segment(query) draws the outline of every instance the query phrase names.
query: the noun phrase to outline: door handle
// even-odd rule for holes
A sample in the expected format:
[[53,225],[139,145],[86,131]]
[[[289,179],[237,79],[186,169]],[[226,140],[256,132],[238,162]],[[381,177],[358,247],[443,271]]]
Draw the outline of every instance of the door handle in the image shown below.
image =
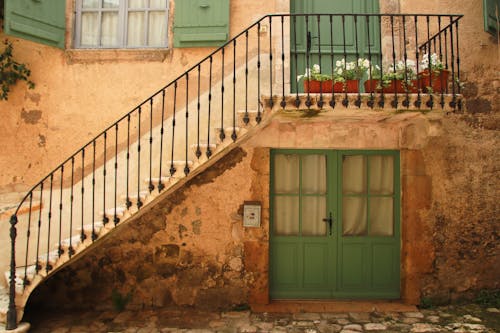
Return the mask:
[[312,35],[310,31],[308,31],[307,34],[307,38],[306,43],[307,53],[310,53],[312,46],[312,40],[314,39],[318,39],[318,37],[312,37]]
[[330,217],[324,218],[323,219],[324,222],[328,223],[329,227],[329,235],[332,235],[332,231],[333,219],[332,213],[330,211],[329,216]]

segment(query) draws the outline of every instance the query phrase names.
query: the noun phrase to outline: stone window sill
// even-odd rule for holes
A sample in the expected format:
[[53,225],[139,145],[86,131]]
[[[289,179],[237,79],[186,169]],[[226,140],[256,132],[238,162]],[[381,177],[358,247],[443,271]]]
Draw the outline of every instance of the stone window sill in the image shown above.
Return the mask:
[[65,51],[66,62],[69,64],[94,63],[113,62],[119,62],[123,61],[128,62],[132,61],[143,62],[163,62],[169,53],[171,52],[170,49],[105,49],[107,50],[99,49],[69,49]]

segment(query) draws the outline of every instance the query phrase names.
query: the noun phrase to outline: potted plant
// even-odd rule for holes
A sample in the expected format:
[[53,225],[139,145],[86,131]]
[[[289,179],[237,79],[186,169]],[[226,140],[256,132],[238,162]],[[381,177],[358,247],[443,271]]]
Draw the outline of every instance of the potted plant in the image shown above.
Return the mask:
[[343,79],[343,88],[339,91],[350,93],[355,93],[359,92],[359,82],[367,72],[370,67],[370,62],[368,59],[360,58],[356,61],[346,62],[344,58],[336,61],[336,65],[334,71],[334,75],[338,76],[338,77]]
[[438,57],[436,53],[431,54],[425,53],[419,67],[423,70],[418,73],[418,78],[421,86],[425,92],[444,92],[447,88],[448,83],[449,71]]
[[404,61],[399,61],[388,66],[386,70],[383,73],[378,65],[372,66],[371,74],[369,70],[369,79],[364,84],[366,92],[375,92],[375,91],[387,93],[416,93],[418,85],[416,71],[416,63],[412,60],[406,60],[406,64]]
[[326,92],[324,93],[332,92],[333,86],[333,82],[332,75],[322,74],[319,64],[314,64],[312,68],[313,69],[307,68],[304,74],[297,76],[297,82],[304,78],[304,92],[315,93]]

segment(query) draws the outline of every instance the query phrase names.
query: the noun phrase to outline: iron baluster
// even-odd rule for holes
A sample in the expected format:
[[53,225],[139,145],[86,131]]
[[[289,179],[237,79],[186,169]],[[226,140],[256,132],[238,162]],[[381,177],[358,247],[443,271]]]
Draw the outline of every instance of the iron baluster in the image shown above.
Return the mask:
[[[307,41],[306,52],[306,72],[309,71],[309,77],[303,79],[308,80],[308,85],[310,88],[312,78],[311,77],[311,72],[310,74],[311,69],[310,62],[310,58],[311,38],[309,28],[309,16],[305,15],[305,30],[307,35],[305,36]],[[307,95],[305,103],[305,104],[309,109],[312,105],[312,103],[310,95],[310,89],[307,89]]]
[[47,219],[48,217],[47,224],[48,228],[47,229],[47,246],[46,263],[45,268],[47,274],[52,268],[49,261],[50,257],[50,234],[51,228],[52,206],[52,202],[53,180],[53,173],[51,173],[50,176],[49,197],[49,203],[48,212]]
[[31,283],[27,277],[28,259],[29,255],[29,248],[30,230],[31,222],[32,206],[33,192],[30,192],[29,196],[30,196],[29,202],[28,223],[26,238],[25,261],[25,266],[23,282],[23,289],[28,285]]
[[164,125],[165,98],[165,89],[163,89],[162,92],[162,105],[161,118],[160,139],[160,146],[159,167],[159,176],[158,191],[161,192],[164,188],[165,187],[162,181],[162,176],[163,146]]
[[184,173],[187,177],[190,171],[188,164],[188,134],[189,116],[189,112],[188,108],[189,100],[188,96],[189,86],[189,75],[187,71],[185,75],[186,81],[186,90],[185,111],[185,162]]
[[413,89],[413,84],[412,77],[408,77],[408,62],[407,64],[408,59],[406,37],[407,39],[406,32],[406,16],[404,15],[402,16],[403,30],[403,45],[404,51],[403,55],[404,61],[404,71],[405,69],[404,78],[404,82],[403,86],[406,92],[405,97],[405,98],[402,103],[406,108],[409,108],[410,104],[409,97],[409,91],[412,87]]
[[258,52],[257,59],[257,109],[258,107],[256,121],[259,124],[261,120],[260,96],[260,71],[261,67],[260,52],[260,33],[261,27],[260,20],[257,25],[257,54]]
[[[320,74],[321,72],[322,65],[321,58],[321,36],[320,30],[321,32],[320,25],[320,15],[317,15],[317,21],[318,41],[318,61],[320,68]],[[320,83],[320,94],[319,99],[317,103],[318,108],[322,108],[324,104],[323,99],[323,85],[324,84]]]
[[[106,164],[107,158],[106,160],[107,146],[107,131],[104,132],[103,141],[103,225],[106,225],[109,221],[109,219],[106,212]],[[73,182],[72,185],[73,187]]]
[[[430,19],[429,15],[426,15],[427,37],[427,41],[426,45],[428,45],[427,53],[426,54],[428,62],[428,69],[429,81],[430,87],[427,87],[428,90],[432,88],[433,84],[433,71],[431,58],[431,54],[430,29]],[[432,91],[428,91],[429,100],[426,102],[426,106],[432,109],[434,104]]]
[[[382,37],[382,33],[379,33],[379,45],[380,53],[379,57],[380,69],[380,79],[382,79],[383,75],[383,50]],[[385,103],[385,96],[384,89],[381,89],[380,97],[378,102],[378,106],[382,108],[384,107]],[[379,14],[378,19],[379,31],[382,32],[382,16],[380,15]]]
[[69,236],[69,241],[68,254],[70,258],[75,252],[72,246],[72,235],[73,215],[73,205],[74,197],[73,193],[74,183],[74,156],[72,156],[71,161],[71,175],[70,206],[70,215]]
[[62,201],[63,195],[63,181],[64,165],[65,164],[61,165],[60,186],[59,210],[59,226],[58,247],[58,252],[59,258],[64,252],[61,242],[62,240],[62,217],[63,205]]
[[211,104],[212,96],[211,92],[212,82],[212,70],[213,60],[212,56],[210,56],[209,65],[209,82],[208,103],[208,119],[207,124],[208,122],[207,129],[207,147],[206,154],[207,158],[210,158],[212,154],[210,147],[210,142],[211,114]]
[[249,75],[248,66],[248,30],[246,30],[245,33],[245,113],[243,119],[245,125],[248,125],[250,118],[249,120],[248,107],[248,73]]
[[[442,109],[443,109],[445,105],[444,96],[445,88],[447,92],[447,87],[444,87],[443,77],[441,74],[440,79],[440,88],[441,86],[440,103]],[[442,36],[440,32],[438,36],[439,40],[439,60],[441,64],[443,60],[442,57]],[[441,16],[438,16],[438,31],[441,32]]]
[[329,15],[330,31],[330,54],[331,66],[332,86],[332,97],[329,103],[329,105],[333,108],[334,108],[336,104],[335,97],[334,84],[335,86],[334,73],[334,63],[333,34],[333,15],[331,14]]
[[[456,71],[456,80],[452,75],[453,84],[453,88],[456,82],[457,88],[458,94],[461,94],[461,90],[460,71],[460,62],[459,45],[459,41],[458,24],[459,26],[458,20],[455,21],[456,29],[455,27],[456,43],[456,66],[457,64]],[[462,111],[462,100],[460,97],[457,102],[458,109]]]
[[[344,72],[345,74],[347,70],[346,65],[347,67],[347,60],[346,41],[345,22],[345,15],[343,14],[341,15],[342,25],[343,44],[344,64]],[[349,103],[348,99],[347,90],[347,80],[346,78],[344,84],[344,88],[345,92],[343,102],[342,100],[342,105],[347,108]]]
[[[139,210],[141,208],[143,204],[141,200],[140,193],[140,179],[141,171],[140,173],[141,167],[140,169],[141,162],[140,164],[141,158],[141,120],[142,108],[140,105],[138,108],[138,118],[137,129],[138,133],[137,138],[137,201],[136,205]],[[117,208],[115,206],[115,216],[116,214],[116,210]]]
[[282,14],[281,19],[281,47],[282,51],[281,55],[282,65],[282,100],[280,104],[281,108],[285,108],[286,104],[285,93],[285,56],[284,35],[284,17]]
[[236,141],[237,137],[236,130],[236,39],[234,39],[233,42],[233,130],[231,136],[233,142]]
[[130,114],[131,113],[127,114],[127,143],[126,164],[126,206],[128,210],[132,205],[129,194],[129,182],[130,152],[130,125],[131,119]]
[[[355,65],[357,69],[359,66],[359,54],[358,35],[358,22],[357,24],[358,17],[355,13],[353,16],[354,21],[355,33],[355,44],[356,60],[356,64]],[[355,107],[356,105],[359,109],[361,106],[361,96],[359,88],[359,82],[361,81],[358,81],[358,93],[357,98],[355,102]]]
[[274,104],[273,99],[273,73],[272,75],[273,67],[273,60],[272,51],[273,53],[272,46],[272,16],[269,16],[269,58],[270,64],[269,69],[270,67],[269,73],[270,71],[270,90],[269,107],[272,108]]
[[[293,37],[294,49],[295,69],[295,74],[298,75],[298,64],[297,43],[297,29],[296,16],[293,16]],[[295,80],[296,92],[295,105],[297,109],[300,105],[299,91],[298,84],[298,80]]]
[[367,30],[368,50],[368,58],[370,66],[369,65],[368,72],[368,77],[370,88],[370,95],[369,99],[367,103],[368,106],[373,109],[374,105],[374,92],[376,88],[376,85],[374,88],[374,82],[372,70],[373,67],[372,62],[371,44],[370,33],[370,17],[371,16],[367,15],[365,17]]
[[455,111],[456,109],[456,101],[455,80],[455,65],[454,67],[455,62],[454,47],[453,26],[453,18],[454,17],[450,16],[450,58],[451,66],[452,86],[452,100],[450,103],[450,107],[452,107]]
[[93,148],[92,169],[92,212],[91,216],[92,220],[92,233],[91,238],[94,242],[97,238],[97,234],[95,230],[95,180],[95,176],[96,156],[96,142],[95,140],[91,143],[93,143]]
[[[395,47],[394,26],[394,17],[390,16],[391,31],[392,49],[393,70],[393,73],[396,73],[396,58]],[[398,95],[396,81],[394,78],[391,82],[392,89],[393,87],[394,89],[394,98],[391,102],[391,106],[396,109],[398,106]]]
[[153,155],[152,151],[153,145],[153,99],[152,97],[149,99],[150,103],[150,114],[149,143],[149,180],[148,189],[150,193],[154,190],[154,186],[152,182],[152,169]]
[[224,126],[224,89],[224,71],[225,61],[224,63],[225,57],[225,49],[223,46],[221,54],[222,63],[221,74],[221,117],[220,122],[221,120],[219,137],[221,141],[224,141],[225,137]]
[[17,237],[16,225],[18,221],[16,215],[12,215],[10,221],[11,226],[10,229],[11,251],[10,272],[9,287],[9,303],[8,307],[7,316],[6,330],[13,330],[17,328],[17,311],[15,303],[16,289],[15,285],[16,283],[16,272],[15,245],[16,235]]
[[40,232],[42,220],[42,212],[43,192],[44,183],[43,180],[40,184],[40,207],[38,219],[37,236],[36,254],[35,265],[35,270],[37,274],[41,270],[41,266],[39,262],[39,257],[40,237]]
[[119,133],[118,123],[116,123],[115,126],[115,153],[114,174],[114,206],[115,208],[113,220],[115,226],[119,223],[120,219],[118,218],[116,213],[117,201],[117,183],[118,179],[117,175],[118,169],[118,131]]
[[[418,34],[418,16],[414,16],[415,34],[415,47],[416,67],[417,74],[418,76],[419,71],[419,55]],[[417,98],[415,102],[414,103],[415,107],[420,108],[421,104],[421,89],[423,89],[423,87],[421,87],[421,80],[418,79],[418,77],[417,78]]]
[[85,157],[85,147],[83,147],[81,151],[81,163],[82,161],[81,168],[81,236],[80,234],[82,243],[86,238],[86,236],[84,230],[84,213],[85,209],[84,202],[84,183]]
[[177,81],[175,81],[174,84],[174,95],[173,104],[172,125],[172,131],[171,152],[171,163],[169,172],[171,176],[175,175],[176,169],[174,165],[174,157],[175,137],[175,130],[176,122],[175,124],[176,106],[177,86]]
[[198,68],[197,74],[198,72],[197,89],[197,147],[195,155],[199,159],[202,153],[201,154],[200,145],[200,110],[201,106],[200,101],[200,77],[201,73],[200,72],[200,65],[198,65],[197,70]]

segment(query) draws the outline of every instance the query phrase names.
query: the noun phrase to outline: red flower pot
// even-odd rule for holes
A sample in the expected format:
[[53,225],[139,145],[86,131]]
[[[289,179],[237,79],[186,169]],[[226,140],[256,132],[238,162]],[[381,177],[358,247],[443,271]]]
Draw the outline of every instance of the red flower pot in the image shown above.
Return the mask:
[[336,81],[334,85],[332,80],[321,81],[311,80],[304,80],[304,92],[315,93],[320,93],[320,89],[322,93],[332,93],[332,87],[334,92],[339,93],[343,92],[352,93],[357,93],[359,90],[359,80],[347,80],[345,83],[341,82],[337,82]]
[[368,81],[367,79],[364,83],[365,92],[370,93],[380,91],[380,87],[378,88],[377,88],[379,84],[380,80],[376,79],[369,79]]
[[446,92],[448,84],[448,80],[450,72],[448,70],[434,71],[431,74],[428,69],[427,69],[417,75],[420,82],[420,86],[424,92],[428,92],[428,87],[431,87],[433,92]]
[[304,80],[304,92],[315,93],[331,93],[332,91],[333,80],[320,81],[314,80]]

